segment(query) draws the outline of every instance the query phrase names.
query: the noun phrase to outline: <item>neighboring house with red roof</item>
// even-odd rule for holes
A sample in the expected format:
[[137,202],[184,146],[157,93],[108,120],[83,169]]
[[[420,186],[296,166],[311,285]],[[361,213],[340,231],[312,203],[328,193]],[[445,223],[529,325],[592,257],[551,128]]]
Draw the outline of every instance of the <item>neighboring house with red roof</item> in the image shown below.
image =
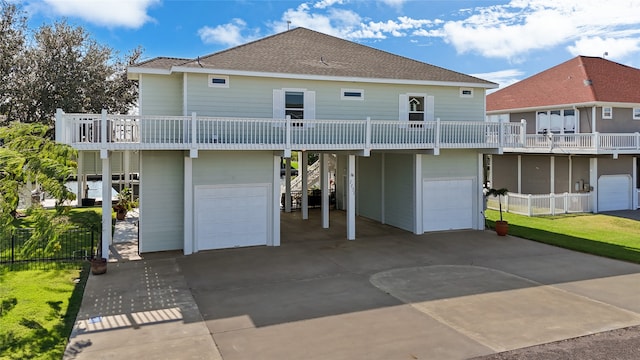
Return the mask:
[[[505,187],[515,193],[529,195],[554,194],[562,199],[565,193],[572,195],[573,202],[583,202],[579,196],[587,197],[590,201],[580,207],[595,212],[638,208],[640,137],[640,70],[598,57],[578,56],[570,60],[488,95],[487,100],[487,114],[489,121],[521,123],[527,132],[521,142],[524,146],[505,147],[503,156],[491,156],[489,178],[493,187]],[[556,208],[563,209],[558,203]]]
[[[289,159],[295,150],[303,160],[309,152],[318,153],[324,163],[329,155],[337,156],[335,175],[336,207],[346,215],[345,237],[351,240],[356,238],[355,216],[361,216],[416,233],[456,229],[483,229],[482,161],[485,153],[498,153],[503,145],[495,135],[503,125],[485,123],[485,90],[498,86],[491,82],[302,28],[298,28],[196,59],[157,58],[129,67],[128,76],[139,82],[139,116],[100,114],[65,114],[60,111],[56,121],[56,139],[79,150],[81,165],[88,158],[99,158],[102,173],[109,175],[113,160],[123,153],[140,165],[140,205],[139,244],[141,252],[181,249],[186,254],[209,249],[259,245],[276,246],[280,244],[281,181],[280,166],[282,158]],[[309,222],[310,232],[329,227],[328,174],[326,166],[323,171],[321,221]],[[110,239],[110,216],[104,215],[103,238]],[[302,220],[310,216],[302,196]],[[106,189],[112,179],[103,175]],[[308,176],[302,165],[299,176]],[[107,203],[102,209],[106,215],[110,209]]]

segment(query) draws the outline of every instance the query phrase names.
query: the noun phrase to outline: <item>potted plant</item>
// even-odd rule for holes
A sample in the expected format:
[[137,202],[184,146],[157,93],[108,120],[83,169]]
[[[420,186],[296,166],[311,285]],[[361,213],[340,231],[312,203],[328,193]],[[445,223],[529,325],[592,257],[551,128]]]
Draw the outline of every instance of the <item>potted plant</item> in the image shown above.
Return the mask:
[[107,269],[107,259],[102,256],[102,243],[101,245],[102,240],[100,240],[97,246],[95,255],[90,260],[91,273],[95,275],[100,275],[106,273]]
[[500,220],[495,222],[495,227],[496,233],[500,236],[505,236],[508,232],[508,222],[503,220],[502,213],[502,209],[501,200],[502,196],[506,196],[509,190],[505,188],[497,189],[492,188],[487,192],[487,196],[491,195],[498,197],[499,206]]
[[116,220],[124,220],[128,212],[133,208],[133,204],[131,198],[131,188],[124,188],[118,193],[117,197],[117,201],[113,208],[116,213]]

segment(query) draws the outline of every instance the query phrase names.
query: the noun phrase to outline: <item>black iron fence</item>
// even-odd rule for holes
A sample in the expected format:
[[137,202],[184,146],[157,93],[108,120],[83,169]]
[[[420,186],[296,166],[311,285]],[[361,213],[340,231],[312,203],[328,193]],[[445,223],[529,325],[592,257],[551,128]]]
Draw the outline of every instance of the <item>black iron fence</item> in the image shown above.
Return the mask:
[[0,265],[5,265],[31,268],[36,267],[45,267],[52,264],[71,263],[89,259],[95,254],[101,234],[95,232],[84,228],[76,228],[70,229],[59,235],[54,241],[42,240],[33,239],[34,229],[28,228],[20,228],[12,231],[9,236],[0,236]]

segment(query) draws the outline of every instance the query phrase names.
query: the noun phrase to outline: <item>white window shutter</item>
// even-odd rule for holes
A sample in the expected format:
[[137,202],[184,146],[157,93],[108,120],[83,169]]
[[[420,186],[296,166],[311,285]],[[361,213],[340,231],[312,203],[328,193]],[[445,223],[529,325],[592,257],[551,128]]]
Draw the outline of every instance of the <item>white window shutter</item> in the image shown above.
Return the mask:
[[316,97],[315,99],[316,94],[315,91],[305,91],[304,94],[304,119],[307,120],[315,120],[316,118]]
[[273,89],[273,119],[285,119],[285,95],[284,90],[280,89]]
[[428,121],[434,121],[435,119],[434,100],[434,96],[428,96],[426,97],[425,116],[425,120]]
[[408,107],[408,96],[405,94],[400,94],[399,97],[399,120],[402,121],[407,121],[409,120]]

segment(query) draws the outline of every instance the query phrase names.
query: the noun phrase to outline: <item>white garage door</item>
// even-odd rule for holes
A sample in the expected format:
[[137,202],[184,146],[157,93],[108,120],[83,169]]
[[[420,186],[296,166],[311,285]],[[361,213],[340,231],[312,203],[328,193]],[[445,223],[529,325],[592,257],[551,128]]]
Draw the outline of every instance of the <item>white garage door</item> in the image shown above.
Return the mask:
[[473,213],[472,209],[474,193],[472,179],[450,179],[448,180],[424,180],[423,185],[423,227],[424,231],[436,231],[447,230],[468,229],[473,227]]
[[195,190],[195,231],[197,250],[217,249],[261,245],[266,245],[268,238],[268,185],[239,185],[237,186],[198,186]]
[[631,177],[628,175],[602,175],[598,180],[598,211],[603,211],[624,210],[631,209]]

